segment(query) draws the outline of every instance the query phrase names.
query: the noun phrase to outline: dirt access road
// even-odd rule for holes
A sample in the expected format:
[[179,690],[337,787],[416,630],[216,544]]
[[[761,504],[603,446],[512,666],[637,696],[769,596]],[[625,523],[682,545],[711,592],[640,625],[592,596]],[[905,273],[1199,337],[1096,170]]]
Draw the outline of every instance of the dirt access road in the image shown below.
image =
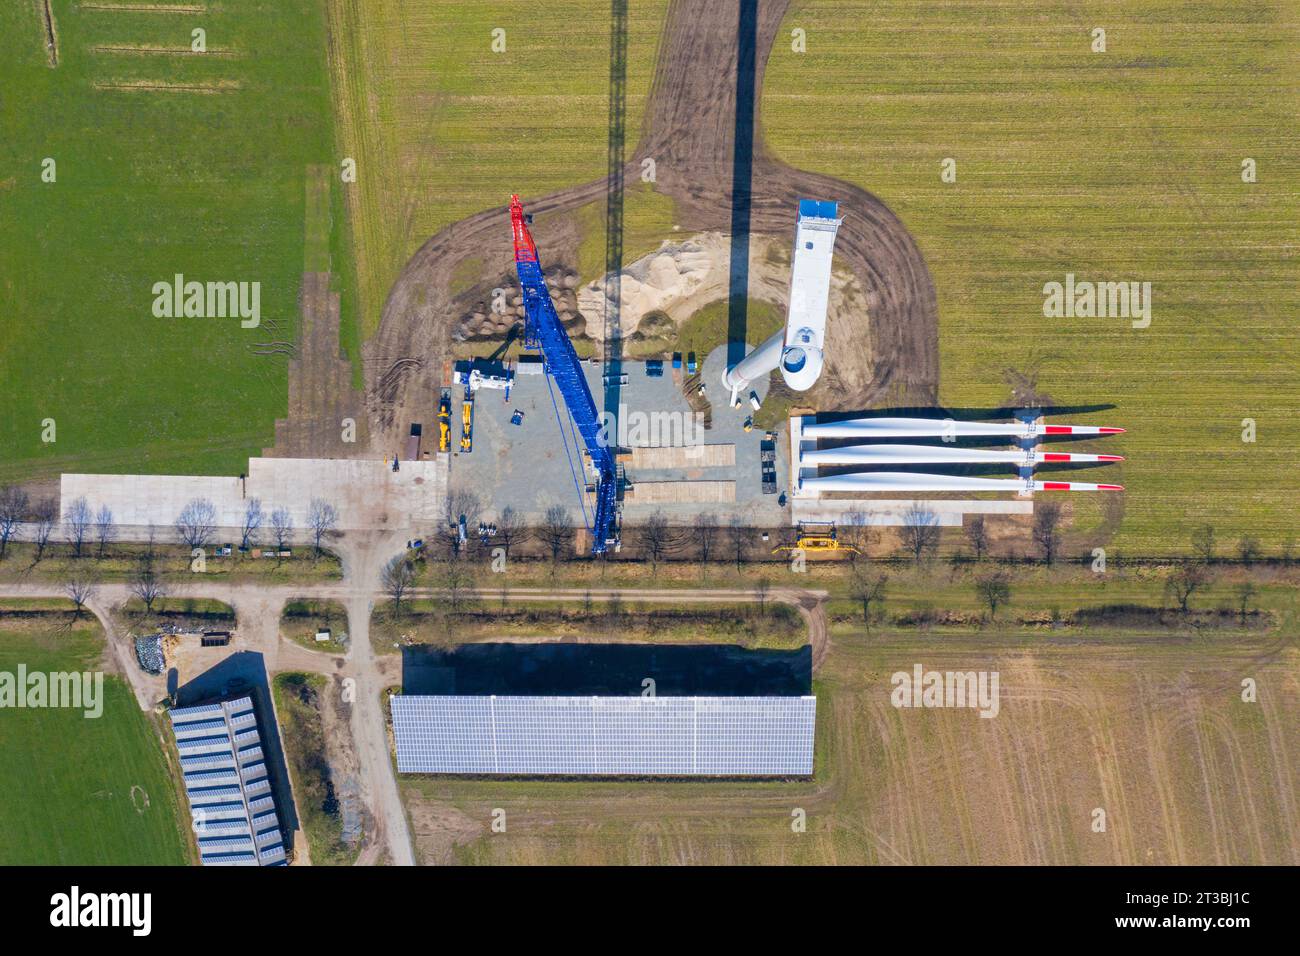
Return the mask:
[[[351,733],[360,768],[361,800],[374,827],[367,835],[358,863],[375,863],[383,856],[396,865],[415,865],[413,843],[397,782],[387,735],[383,690],[401,682],[400,657],[374,655],[369,632],[374,601],[384,595],[379,585],[381,567],[401,545],[389,534],[349,534],[336,546],[344,564],[342,583],[274,586],[196,582],[176,592],[178,597],[202,597],[220,600],[236,609],[237,641],[231,650],[261,653],[268,678],[285,671],[304,671],[354,681]],[[350,647],[346,656],[311,651],[281,637],[278,625],[285,602],[297,598],[332,599],[342,601],[348,612]],[[109,612],[131,597],[126,584],[105,584],[89,606],[103,624],[114,665],[131,684],[141,708],[147,710],[166,695],[165,678],[142,673]],[[530,600],[560,600],[608,599],[616,594],[625,599],[682,603],[730,603],[760,599],[759,591],[718,589],[519,589],[509,593]],[[767,592],[765,599],[793,604],[808,624],[815,673],[820,669],[830,651],[823,605],[827,592],[776,588]],[[35,584],[0,584],[0,597],[64,597],[59,585]],[[499,598],[500,590],[485,589],[473,593],[484,598]],[[440,590],[423,588],[411,592],[415,597],[440,594]]]
[[[808,396],[807,403],[821,409],[861,408],[887,400],[893,404],[931,405],[938,399],[938,302],[923,255],[907,229],[878,197],[842,181],[792,168],[767,154],[758,116],[765,65],[790,0],[745,0],[724,4],[711,0],[675,0],[668,13],[641,139],[626,167],[626,182],[636,182],[643,158],[655,159],[658,191],[673,198],[683,234],[716,230],[732,236],[732,262],[746,262],[749,232],[789,238],[796,198],[837,198],[843,220],[835,253],[853,272],[867,295],[868,320],[854,326],[843,340],[840,361],[830,358],[821,381]],[[471,302],[452,299],[448,286],[458,266],[468,257],[482,258],[488,271],[513,272],[513,258],[505,206],[460,221],[429,239],[409,261],[385,302],[380,329],[365,346],[367,415],[384,448],[401,439],[400,429],[428,409],[450,346],[450,328]],[[570,212],[605,197],[605,178],[543,197],[526,197],[529,211],[546,222],[539,237],[547,266],[576,267],[580,231]],[[733,275],[732,291],[744,291],[748,276]]]

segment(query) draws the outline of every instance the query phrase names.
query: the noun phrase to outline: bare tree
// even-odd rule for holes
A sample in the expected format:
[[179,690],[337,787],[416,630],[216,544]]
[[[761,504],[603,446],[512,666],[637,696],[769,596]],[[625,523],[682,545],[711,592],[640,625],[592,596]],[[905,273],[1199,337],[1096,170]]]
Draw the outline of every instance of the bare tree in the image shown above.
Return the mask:
[[79,571],[74,573],[64,585],[64,591],[74,604],[74,620],[79,619],[86,604],[94,599],[97,594],[97,586],[93,578],[89,574]]
[[1035,505],[1031,534],[1034,541],[1041,550],[1046,564],[1052,565],[1059,547],[1059,527],[1062,517],[1062,508],[1058,501],[1044,501]]
[[1165,591],[1173,597],[1184,614],[1188,613],[1190,600],[1193,594],[1209,584],[1211,577],[1208,569],[1204,562],[1189,560],[1180,563],[1166,578]]
[[395,617],[400,616],[402,600],[414,583],[415,575],[414,565],[404,553],[395,556],[386,563],[381,572],[381,584],[393,603]]
[[[449,494],[446,501],[447,513],[447,528],[446,539],[449,555],[458,556],[473,538],[480,519],[481,501],[478,495],[472,491],[463,488],[454,490]],[[462,525],[465,530],[465,540],[460,539]]]
[[888,576],[882,573],[877,574],[869,572],[863,565],[854,565],[850,591],[853,598],[861,603],[864,626],[870,624],[872,605],[883,604]]
[[129,591],[142,601],[147,613],[152,613],[155,602],[167,595],[167,586],[158,574],[152,557],[147,553],[140,556],[129,584]]
[[308,521],[311,529],[316,558],[322,553],[321,543],[325,537],[333,535],[337,527],[339,518],[337,510],[333,505],[320,498],[313,498],[310,503]]
[[1241,625],[1245,627],[1248,619],[1250,603],[1257,593],[1255,585],[1250,580],[1237,584],[1235,588]]
[[537,530],[538,537],[547,549],[553,564],[558,562],[560,555],[572,548],[574,531],[567,510],[561,506],[553,505],[546,510],[541,526]]
[[147,525],[145,554],[151,561],[156,555],[156,548],[158,531],[156,525],[152,522]]
[[83,547],[93,520],[92,510],[84,496],[76,499],[69,505],[64,515],[64,534],[67,541],[74,548],[74,556],[78,558],[82,556]]
[[278,551],[283,551],[292,537],[294,530],[294,522],[288,509],[282,507],[276,509],[272,512],[271,519],[272,534]]
[[1248,565],[1254,563],[1259,559],[1261,551],[1258,539],[1248,534],[1242,536],[1239,540],[1237,549],[1239,558],[1242,563]]
[[964,532],[970,545],[974,557],[977,562],[982,561],[988,549],[988,537],[985,518],[981,513],[970,517],[965,525]]
[[508,560],[512,547],[525,541],[527,537],[527,533],[522,516],[513,507],[508,505],[501,512],[496,523],[497,536]]
[[453,559],[442,562],[442,584],[446,594],[446,598],[451,611],[458,611],[465,599],[465,595],[472,582],[470,572],[466,565]]
[[241,549],[247,550],[256,543],[264,518],[264,514],[260,498],[247,499],[241,530]]
[[114,520],[113,511],[106,505],[101,505],[94,519],[97,548],[97,556],[100,560],[104,557],[107,546],[117,538],[117,530]]
[[728,548],[734,559],[737,570],[739,571],[747,555],[749,547],[749,538],[748,529],[744,527],[741,517],[733,514],[730,519],[726,531]]
[[848,551],[850,562],[855,567],[860,557],[865,557],[870,547],[876,539],[876,529],[868,523],[867,515],[859,510],[845,514],[843,523],[836,529],[839,541],[853,549]]
[[58,517],[58,509],[56,501],[52,498],[46,498],[37,502],[33,509],[32,540],[36,547],[35,562],[42,560],[44,550],[47,546]]
[[924,557],[935,549],[939,541],[940,530],[937,514],[914,503],[903,516],[904,524],[902,530],[903,540],[912,555],[914,563],[919,565]]
[[766,604],[770,591],[770,581],[765,577],[760,577],[755,583],[754,590],[758,603],[760,616],[765,616],[766,612]]
[[1009,576],[1004,571],[994,571],[977,577],[974,584],[977,596],[988,609],[990,619],[995,618],[998,607],[1010,603],[1011,593]]
[[21,489],[11,484],[0,489],[0,558],[4,558],[8,542],[19,535],[20,524],[25,517],[28,505],[28,495]]
[[186,504],[176,519],[175,527],[178,536],[190,549],[203,548],[212,539],[216,530],[216,509],[211,500],[197,497]]
[[652,574],[657,573],[657,566],[667,553],[671,535],[666,516],[662,510],[658,510],[647,518],[640,530],[639,537],[643,556],[649,559],[652,565]]
[[718,535],[718,525],[716,516],[712,513],[706,512],[698,515],[694,518],[693,532],[699,561],[704,565],[709,562],[714,553]]
[[1193,550],[1201,561],[1208,563],[1214,560],[1215,540],[1214,528],[1208,524],[1204,524],[1192,532],[1191,543]]

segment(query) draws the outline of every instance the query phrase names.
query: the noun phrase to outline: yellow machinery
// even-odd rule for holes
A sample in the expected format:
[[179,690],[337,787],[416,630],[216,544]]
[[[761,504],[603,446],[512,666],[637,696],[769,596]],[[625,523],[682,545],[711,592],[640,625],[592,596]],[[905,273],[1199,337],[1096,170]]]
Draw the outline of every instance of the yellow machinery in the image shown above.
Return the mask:
[[802,524],[798,526],[796,541],[793,545],[783,545],[773,549],[773,553],[798,550],[813,553],[833,553],[856,554],[860,553],[856,547],[839,541],[834,523],[816,524]]
[[450,394],[444,390],[440,397],[438,413],[439,435],[439,452],[448,452],[450,445],[450,425],[451,403]]
[[472,448],[473,410],[473,399],[467,397],[462,403],[462,433],[460,447],[463,452],[470,452]]

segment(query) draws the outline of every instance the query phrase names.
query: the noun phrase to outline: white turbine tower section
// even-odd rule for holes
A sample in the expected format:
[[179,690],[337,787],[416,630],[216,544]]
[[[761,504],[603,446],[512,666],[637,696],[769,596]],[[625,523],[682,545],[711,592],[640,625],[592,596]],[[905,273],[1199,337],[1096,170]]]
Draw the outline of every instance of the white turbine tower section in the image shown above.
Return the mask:
[[832,492],[920,491],[929,492],[952,491],[988,491],[1030,493],[1037,491],[1123,491],[1123,485],[1074,482],[1046,481],[1034,479],[999,479],[902,472],[879,472],[799,479],[799,489],[821,494]]
[[732,405],[739,404],[739,395],[751,382],[779,366],[787,385],[795,391],[806,391],[817,381],[822,369],[833,250],[836,234],[841,223],[836,202],[800,199],[792,267],[789,314],[786,325],[723,375],[723,385],[731,391]]
[[1092,454],[1045,452],[1018,450],[991,450],[899,444],[861,445],[803,451],[800,457],[801,466],[810,467],[844,465],[924,464],[994,464],[1003,463],[1026,467],[1044,463],[1067,462],[1115,462],[1124,460],[1122,456]]
[[926,437],[954,440],[961,437],[1007,437],[1027,439],[1058,435],[1101,435],[1124,433],[1122,428],[1095,426],[1040,424],[1035,420],[1002,423],[966,422],[944,419],[879,417],[852,419],[835,422],[804,424],[801,435],[806,439],[857,438],[872,440],[881,438]]

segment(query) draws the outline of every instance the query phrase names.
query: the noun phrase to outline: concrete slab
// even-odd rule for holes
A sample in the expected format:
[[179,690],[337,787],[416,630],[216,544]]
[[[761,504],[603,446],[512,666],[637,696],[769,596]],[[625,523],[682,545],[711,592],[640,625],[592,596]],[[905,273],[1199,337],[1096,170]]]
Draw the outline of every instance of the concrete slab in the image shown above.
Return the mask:
[[727,504],[735,501],[735,481],[694,480],[690,481],[639,481],[627,491],[627,502],[639,504],[675,504],[700,503]]
[[936,515],[938,525],[945,527],[961,527],[965,514],[1012,515],[1033,513],[1032,501],[1010,500],[905,499],[819,499],[797,498],[790,503],[793,524],[833,522],[842,525],[901,526],[905,524],[905,515],[915,507]]
[[288,509],[298,530],[307,528],[311,500],[318,497],[334,505],[339,514],[338,530],[430,530],[442,523],[447,486],[447,462],[444,455],[427,461],[402,463],[395,473],[387,462],[371,460],[250,458],[248,478],[217,476],[63,474],[59,484],[63,511],[78,497],[85,497],[93,511],[107,504],[126,538],[151,525],[161,529],[171,528],[182,509],[195,498],[206,498],[215,505],[218,526],[226,531],[241,528],[247,500],[260,497],[269,527],[269,513],[280,506]]
[[[763,495],[760,453],[763,431],[744,432],[743,423],[752,408],[730,409],[720,380],[726,350],[719,348],[706,358],[700,371],[711,406],[711,427],[704,428],[672,377],[668,361],[663,378],[646,376],[644,361],[622,363],[629,382],[622,390],[619,430],[614,435],[621,447],[658,447],[690,445],[733,446],[731,453],[714,449],[698,460],[684,454],[681,467],[626,467],[627,476],[636,483],[718,481],[734,483],[735,502],[684,501],[639,503],[635,496],[624,502],[624,522],[634,525],[661,509],[671,524],[689,524],[700,513],[716,514],[723,525],[736,513],[750,526],[775,527],[788,523],[788,511],[779,504],[780,494]],[[564,507],[576,524],[584,524],[573,472],[581,485],[594,480],[579,445],[575,450],[571,434],[567,453],[556,409],[568,428],[569,417],[557,390],[553,396],[546,376],[519,375],[507,401],[501,392],[482,390],[476,396],[473,451],[452,454],[449,487],[453,493],[464,489],[477,495],[487,516],[510,504],[529,521],[539,521],[550,506]],[[583,363],[584,374],[600,408],[603,395],[602,364]],[[778,488],[788,487],[788,457],[777,454]],[[522,425],[509,424],[515,410],[525,413]],[[675,461],[673,454],[661,452],[656,464]],[[453,393],[453,405],[458,409],[463,392],[458,386]],[[754,384],[761,397],[766,391],[766,383]]]

